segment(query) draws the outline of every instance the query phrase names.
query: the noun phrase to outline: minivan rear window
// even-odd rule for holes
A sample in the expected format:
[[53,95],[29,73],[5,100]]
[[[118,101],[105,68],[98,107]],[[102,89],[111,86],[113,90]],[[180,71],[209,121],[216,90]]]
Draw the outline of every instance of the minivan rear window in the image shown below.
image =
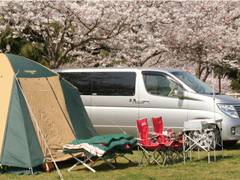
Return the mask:
[[65,72],[67,73],[61,72],[60,75],[77,87],[79,91],[82,95],[88,95],[109,96],[132,96],[135,94],[135,90],[136,74],[135,72]]

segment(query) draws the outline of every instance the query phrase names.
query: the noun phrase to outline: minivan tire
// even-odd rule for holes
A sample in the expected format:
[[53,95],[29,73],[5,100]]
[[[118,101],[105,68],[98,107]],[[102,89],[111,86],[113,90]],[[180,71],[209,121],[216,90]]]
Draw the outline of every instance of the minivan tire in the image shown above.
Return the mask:
[[225,141],[223,142],[224,146],[225,147],[230,148],[236,145],[237,144],[237,140],[232,140],[230,141]]

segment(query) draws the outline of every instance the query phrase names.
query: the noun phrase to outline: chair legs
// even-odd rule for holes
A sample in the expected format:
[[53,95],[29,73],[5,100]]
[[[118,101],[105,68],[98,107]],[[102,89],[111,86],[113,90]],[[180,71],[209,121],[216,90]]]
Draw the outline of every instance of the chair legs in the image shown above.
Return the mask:
[[173,148],[171,147],[166,147],[154,150],[155,151],[150,151],[146,150],[143,146],[139,145],[138,144],[139,149],[137,150],[141,150],[142,154],[141,159],[139,162],[140,165],[144,164],[145,161],[148,165],[158,164],[156,165],[164,165],[171,164],[173,163],[181,160],[184,159],[183,156],[184,155],[182,149],[182,147]]
[[68,169],[68,173],[69,172],[74,169],[74,168],[80,164],[84,165],[84,166],[94,173],[97,171],[94,169],[86,163],[86,162],[90,160],[91,162],[91,157],[87,156],[89,157],[85,157],[87,158],[83,161],[76,157],[72,154],[70,154],[77,162],[71,167]]
[[[106,159],[102,157],[99,158],[101,159],[108,164],[108,166],[112,168],[113,169],[117,168],[111,163],[111,162]],[[116,158],[114,157],[115,165],[116,163]]]
[[[104,161],[107,165],[113,169],[117,168],[109,161],[106,158],[102,157],[98,157],[94,162],[92,159],[94,156],[88,153],[85,153],[85,158],[86,159],[82,160],[72,154],[70,154],[73,158],[74,159],[77,161],[75,164],[68,169],[68,172],[72,171],[75,167],[81,164],[94,173],[97,171],[90,166],[92,166],[100,159]],[[115,161],[116,164],[116,157],[114,157]],[[87,164],[87,162],[90,162],[90,164]]]
[[176,148],[170,147],[165,147],[162,152],[163,165],[172,164],[176,162],[178,162],[182,160],[183,160],[183,154],[182,147],[174,147]]
[[[92,160],[93,157],[95,157],[97,156],[94,156],[89,153],[85,152],[84,154],[85,159],[83,160],[75,156],[71,153],[69,153],[72,157],[74,159],[77,161],[75,164],[68,169],[68,172],[72,171],[76,166],[81,165],[85,166],[88,169],[94,173],[97,171],[91,167],[99,160],[103,160],[107,165],[113,169],[116,169],[117,165],[116,157],[122,157],[129,161],[127,162],[136,163],[137,165],[137,162],[134,162],[127,157],[123,154],[118,154],[118,153],[112,156],[111,157],[111,158],[103,156],[104,157],[97,157],[98,158],[96,160]],[[112,161],[114,160],[115,165],[113,165]]]
[[144,160],[146,161],[148,165],[152,165],[155,164],[159,165],[164,164],[165,160],[165,155],[163,150],[158,148],[159,149],[151,150],[152,151],[147,150],[140,144],[138,145],[139,149],[137,150],[141,150],[142,154],[141,161],[140,159],[139,165],[140,165],[144,164]]
[[129,163],[138,164],[138,162],[134,161],[133,161],[127,157],[123,154],[119,154],[118,156],[123,158],[127,160],[128,160]]

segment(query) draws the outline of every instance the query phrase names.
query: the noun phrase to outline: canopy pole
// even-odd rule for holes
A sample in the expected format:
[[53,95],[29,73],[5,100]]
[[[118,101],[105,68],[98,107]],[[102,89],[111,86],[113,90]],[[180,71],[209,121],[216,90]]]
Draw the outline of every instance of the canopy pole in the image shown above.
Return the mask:
[[212,65],[212,75],[211,79],[212,83],[211,81],[212,85],[212,90],[213,104],[213,116],[214,122],[216,119],[215,110],[216,112],[215,107],[215,100],[216,96],[215,93],[214,78],[214,68]]
[[33,112],[32,111],[32,110],[29,104],[22,88],[19,82],[17,77],[16,77],[18,73],[18,71],[15,76],[17,83],[18,84],[20,89],[22,93],[26,103],[29,110],[30,114],[31,115],[34,122],[37,127],[40,134],[42,138],[46,148],[49,152],[49,154],[52,160],[57,171],[57,175],[58,174],[60,179],[63,180],[64,180],[63,176],[57,164],[56,163],[55,159],[54,159],[50,149],[44,136],[37,122]]

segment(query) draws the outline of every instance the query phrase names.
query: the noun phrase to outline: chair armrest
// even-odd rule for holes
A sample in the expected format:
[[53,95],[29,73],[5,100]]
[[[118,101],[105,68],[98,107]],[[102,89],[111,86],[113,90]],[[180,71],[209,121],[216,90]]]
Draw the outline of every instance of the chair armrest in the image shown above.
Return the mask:
[[156,137],[154,138],[161,136],[159,135],[163,135],[162,134],[154,132],[149,132],[150,135]]
[[166,138],[171,141],[176,141],[178,138],[177,134],[173,131],[171,130],[173,129],[168,129],[165,131],[163,131],[163,136]]
[[138,138],[134,138],[138,141],[145,140],[152,140],[157,138],[159,136],[154,136],[156,137],[151,137],[146,139]]

